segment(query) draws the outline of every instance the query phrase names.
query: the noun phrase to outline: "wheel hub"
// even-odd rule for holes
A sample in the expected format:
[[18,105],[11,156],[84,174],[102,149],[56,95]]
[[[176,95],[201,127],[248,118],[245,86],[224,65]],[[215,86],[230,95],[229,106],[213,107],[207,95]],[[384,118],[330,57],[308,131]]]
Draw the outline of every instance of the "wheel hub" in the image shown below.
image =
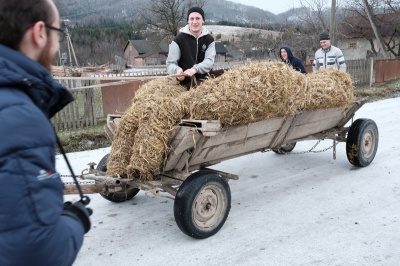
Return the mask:
[[373,135],[369,130],[364,136],[362,148],[362,151],[365,157],[370,157],[374,149],[374,139]]
[[197,196],[195,201],[193,210],[194,220],[197,226],[204,228],[211,227],[216,224],[219,220],[224,207],[223,206],[223,194],[221,190],[217,187],[213,186],[206,186]]

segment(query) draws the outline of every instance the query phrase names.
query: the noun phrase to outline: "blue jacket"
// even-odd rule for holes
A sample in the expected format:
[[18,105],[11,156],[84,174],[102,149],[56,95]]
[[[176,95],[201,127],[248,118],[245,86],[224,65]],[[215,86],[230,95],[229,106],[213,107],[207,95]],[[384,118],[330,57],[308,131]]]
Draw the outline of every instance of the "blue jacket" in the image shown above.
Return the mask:
[[63,186],[60,176],[55,169],[55,146],[56,142],[55,133],[49,118],[74,99],[72,95],[63,87],[53,79],[51,75],[43,66],[19,52],[0,44],[0,189],[0,265],[72,265],[83,242],[84,228],[80,222],[68,216],[62,215],[63,207]]
[[279,50],[279,55],[282,62],[285,62],[281,55],[280,51],[282,50],[280,49],[285,49],[287,53],[289,61],[290,62],[286,62],[288,64],[294,69],[301,72],[302,73],[306,74],[306,71],[303,62],[298,58],[294,56],[290,48],[291,47],[284,45],[286,46],[282,46]]

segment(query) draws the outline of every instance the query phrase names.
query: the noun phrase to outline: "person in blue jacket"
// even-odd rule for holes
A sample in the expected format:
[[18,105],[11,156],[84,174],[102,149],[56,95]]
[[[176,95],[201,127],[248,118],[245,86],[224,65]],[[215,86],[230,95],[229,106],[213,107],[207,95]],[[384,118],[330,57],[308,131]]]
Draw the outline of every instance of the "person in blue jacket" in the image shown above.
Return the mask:
[[294,69],[304,74],[306,74],[306,71],[303,62],[298,58],[294,56],[289,46],[288,46],[285,45],[280,48],[280,57],[281,61],[287,64],[293,68]]
[[55,168],[55,153],[56,135],[49,119],[74,99],[68,90],[55,81],[50,73],[51,63],[59,48],[59,39],[64,38],[64,32],[60,27],[60,19],[58,11],[52,0],[0,0],[0,188],[0,266],[33,265],[49,266],[72,265],[83,243],[84,234],[90,229],[90,212],[81,201],[63,204],[63,183]]

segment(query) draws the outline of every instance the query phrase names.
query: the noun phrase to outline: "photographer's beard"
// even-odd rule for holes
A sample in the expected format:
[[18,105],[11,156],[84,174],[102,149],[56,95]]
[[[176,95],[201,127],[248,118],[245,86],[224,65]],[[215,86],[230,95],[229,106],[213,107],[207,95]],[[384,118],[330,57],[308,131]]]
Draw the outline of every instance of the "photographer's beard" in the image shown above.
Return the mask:
[[42,65],[49,71],[51,72],[51,64],[55,56],[55,54],[50,54],[52,53],[51,50],[52,44],[50,39],[48,39],[46,44],[40,56],[39,57],[38,62]]

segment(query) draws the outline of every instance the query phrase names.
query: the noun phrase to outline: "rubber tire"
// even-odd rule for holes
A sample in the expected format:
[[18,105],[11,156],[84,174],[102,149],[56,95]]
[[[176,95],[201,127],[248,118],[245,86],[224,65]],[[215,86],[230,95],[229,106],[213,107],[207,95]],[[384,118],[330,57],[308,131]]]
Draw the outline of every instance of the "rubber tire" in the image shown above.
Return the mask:
[[[174,215],[176,223],[182,232],[196,239],[203,239],[211,236],[218,232],[225,222],[229,214],[231,206],[231,192],[227,181],[220,175],[212,171],[205,170],[201,170],[189,176],[181,185],[176,195],[174,205]],[[209,225],[203,226],[206,223],[210,223]],[[203,206],[204,208],[199,208]]]
[[283,154],[291,152],[295,147],[296,146],[296,142],[293,142],[288,145],[284,146],[283,146],[278,149],[273,149],[272,151],[276,153],[277,154]]
[[[106,194],[100,192],[99,194],[104,198],[112,202],[118,203],[130,200],[141,190],[137,188],[133,188],[126,191],[126,193],[122,192],[114,192]],[[106,166],[109,155],[110,154],[106,154],[100,161],[97,165],[95,169],[105,172],[107,171],[107,166]]]
[[346,151],[347,157],[349,162],[354,165],[360,167],[364,167],[369,165],[373,160],[376,154],[378,146],[379,138],[379,134],[378,129],[376,124],[373,120],[369,119],[357,119],[351,126],[348,133],[346,143]]

